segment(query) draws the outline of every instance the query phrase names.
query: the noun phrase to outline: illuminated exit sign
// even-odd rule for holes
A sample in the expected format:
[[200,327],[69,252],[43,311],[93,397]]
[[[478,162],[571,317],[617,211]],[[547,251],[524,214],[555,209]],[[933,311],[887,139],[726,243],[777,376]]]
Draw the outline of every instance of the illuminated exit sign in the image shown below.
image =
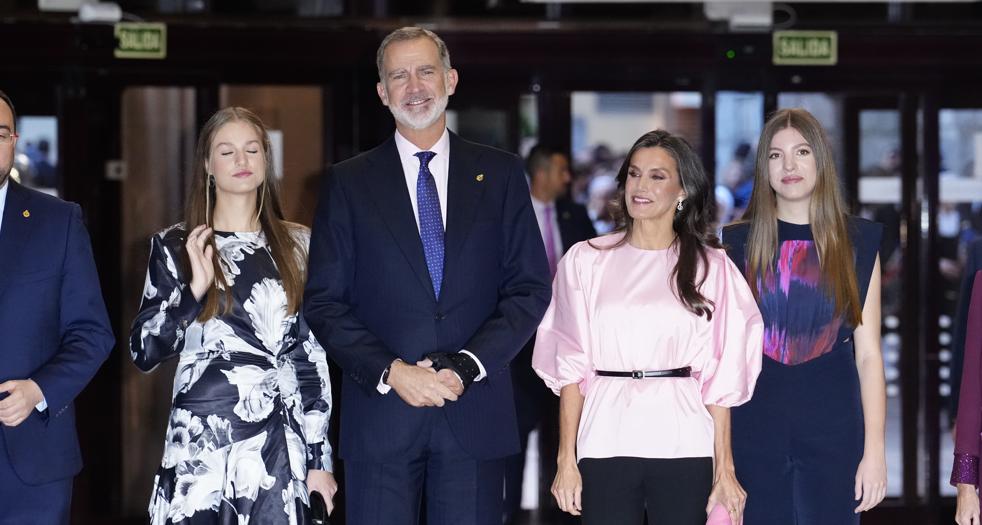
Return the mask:
[[115,24],[114,33],[117,43],[114,53],[115,58],[142,59],[166,59],[166,23],[140,23],[122,22]]
[[773,36],[773,64],[778,65],[809,65],[828,66],[837,64],[837,33],[833,31],[774,31]]

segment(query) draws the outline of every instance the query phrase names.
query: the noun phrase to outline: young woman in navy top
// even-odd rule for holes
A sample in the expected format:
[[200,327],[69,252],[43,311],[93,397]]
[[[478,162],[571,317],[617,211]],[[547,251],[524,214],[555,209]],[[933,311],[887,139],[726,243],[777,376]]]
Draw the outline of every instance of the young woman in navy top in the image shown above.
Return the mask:
[[886,483],[884,444],[885,386],[880,340],[880,264],[878,254],[882,226],[849,215],[841,192],[828,139],[818,121],[804,109],[784,109],[770,117],[759,140],[754,189],[743,221],[724,228],[723,241],[732,260],[743,269],[764,318],[763,368],[752,400],[732,411],[732,443],[737,477],[748,494],[744,522],[750,525],[820,525],[859,524],[859,513],[874,507],[884,498]]

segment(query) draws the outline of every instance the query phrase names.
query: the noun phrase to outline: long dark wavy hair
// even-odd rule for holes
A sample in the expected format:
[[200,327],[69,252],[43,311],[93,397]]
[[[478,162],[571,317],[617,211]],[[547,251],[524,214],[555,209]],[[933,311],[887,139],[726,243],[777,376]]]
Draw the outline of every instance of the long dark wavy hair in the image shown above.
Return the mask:
[[671,275],[675,280],[675,290],[679,299],[688,310],[699,316],[705,315],[711,321],[715,304],[701,293],[700,289],[706,278],[708,263],[707,248],[720,248],[721,246],[712,226],[714,218],[714,203],[709,180],[699,157],[685,139],[663,130],[655,130],[642,135],[630,149],[617,175],[617,192],[609,207],[616,223],[615,232],[621,232],[625,234],[621,240],[608,248],[615,248],[627,243],[633,231],[634,219],[629,215],[626,200],[626,183],[631,162],[636,152],[644,148],[661,148],[671,155],[677,165],[681,185],[686,194],[681,211],[676,211],[673,221],[673,229],[677,236],[673,244],[679,256]]
[[[284,220],[270,139],[266,128],[260,118],[250,110],[240,107],[227,107],[218,111],[205,123],[198,137],[185,213],[185,226],[188,232],[200,224],[214,225],[212,219],[217,198],[215,186],[206,169],[206,162],[211,152],[214,138],[221,127],[232,122],[243,122],[254,127],[261,140],[265,167],[265,179],[256,192],[256,206],[260,226],[281,279],[288,301],[288,310],[290,314],[296,313],[301,303],[305,278],[306,251],[291,232],[292,225]],[[197,320],[206,321],[219,313],[219,291],[228,289],[220,261],[220,255],[212,235],[206,243],[212,246],[215,280],[204,299],[204,306]],[[225,299],[220,311],[225,314],[232,308],[231,294],[225,294]],[[185,265],[186,275],[191,275],[189,262],[185,254],[181,262]]]

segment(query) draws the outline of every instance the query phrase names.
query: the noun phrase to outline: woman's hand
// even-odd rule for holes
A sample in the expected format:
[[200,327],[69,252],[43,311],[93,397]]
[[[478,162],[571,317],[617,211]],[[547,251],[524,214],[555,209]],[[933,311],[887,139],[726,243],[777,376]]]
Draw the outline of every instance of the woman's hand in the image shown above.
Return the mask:
[[558,463],[558,468],[556,476],[551,488],[551,492],[554,496],[561,510],[576,516],[581,515],[582,506],[581,502],[582,490],[582,479],[575,461],[567,461]]
[[980,509],[979,498],[975,486],[969,484],[959,483],[957,486],[957,503],[955,520],[958,525],[980,525],[982,522],[980,519]]
[[214,282],[215,277],[213,259],[214,250],[212,246],[206,243],[213,232],[212,228],[200,224],[188,234],[186,246],[192,272],[192,277],[190,285],[191,291],[196,300],[200,302]]
[[706,510],[707,515],[712,511],[713,507],[717,504],[721,505],[728,513],[731,523],[736,525],[741,523],[745,505],[746,504],[747,494],[739,483],[733,471],[725,468],[718,473],[708,500]]
[[855,478],[855,500],[861,502],[854,510],[854,514],[872,509],[884,499],[885,495],[887,477],[884,452],[874,453],[865,453],[859,465]]
[[332,473],[328,471],[312,469],[308,470],[306,482],[308,491],[308,495],[313,492],[319,492],[324,499],[326,508],[329,515],[333,512],[334,507],[333,498],[338,489],[337,483]]

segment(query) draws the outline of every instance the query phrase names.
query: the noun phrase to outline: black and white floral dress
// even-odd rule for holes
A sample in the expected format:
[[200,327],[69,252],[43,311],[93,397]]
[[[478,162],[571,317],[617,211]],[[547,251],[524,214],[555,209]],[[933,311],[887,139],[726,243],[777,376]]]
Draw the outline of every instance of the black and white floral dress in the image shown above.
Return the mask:
[[[326,355],[299,314],[289,314],[286,294],[263,234],[215,232],[215,242],[232,299],[232,309],[203,323],[196,320],[201,308],[190,291],[190,279],[176,257],[183,251],[187,232],[178,224],[152,237],[150,260],[140,310],[131,330],[130,348],[135,364],[147,372],[169,357],[179,356],[162,463],[156,475],[149,508],[151,524],[304,524],[307,520],[308,497],[305,482],[307,469],[333,470],[327,433],[332,400]],[[306,249],[310,231],[297,226],[292,232]]]

